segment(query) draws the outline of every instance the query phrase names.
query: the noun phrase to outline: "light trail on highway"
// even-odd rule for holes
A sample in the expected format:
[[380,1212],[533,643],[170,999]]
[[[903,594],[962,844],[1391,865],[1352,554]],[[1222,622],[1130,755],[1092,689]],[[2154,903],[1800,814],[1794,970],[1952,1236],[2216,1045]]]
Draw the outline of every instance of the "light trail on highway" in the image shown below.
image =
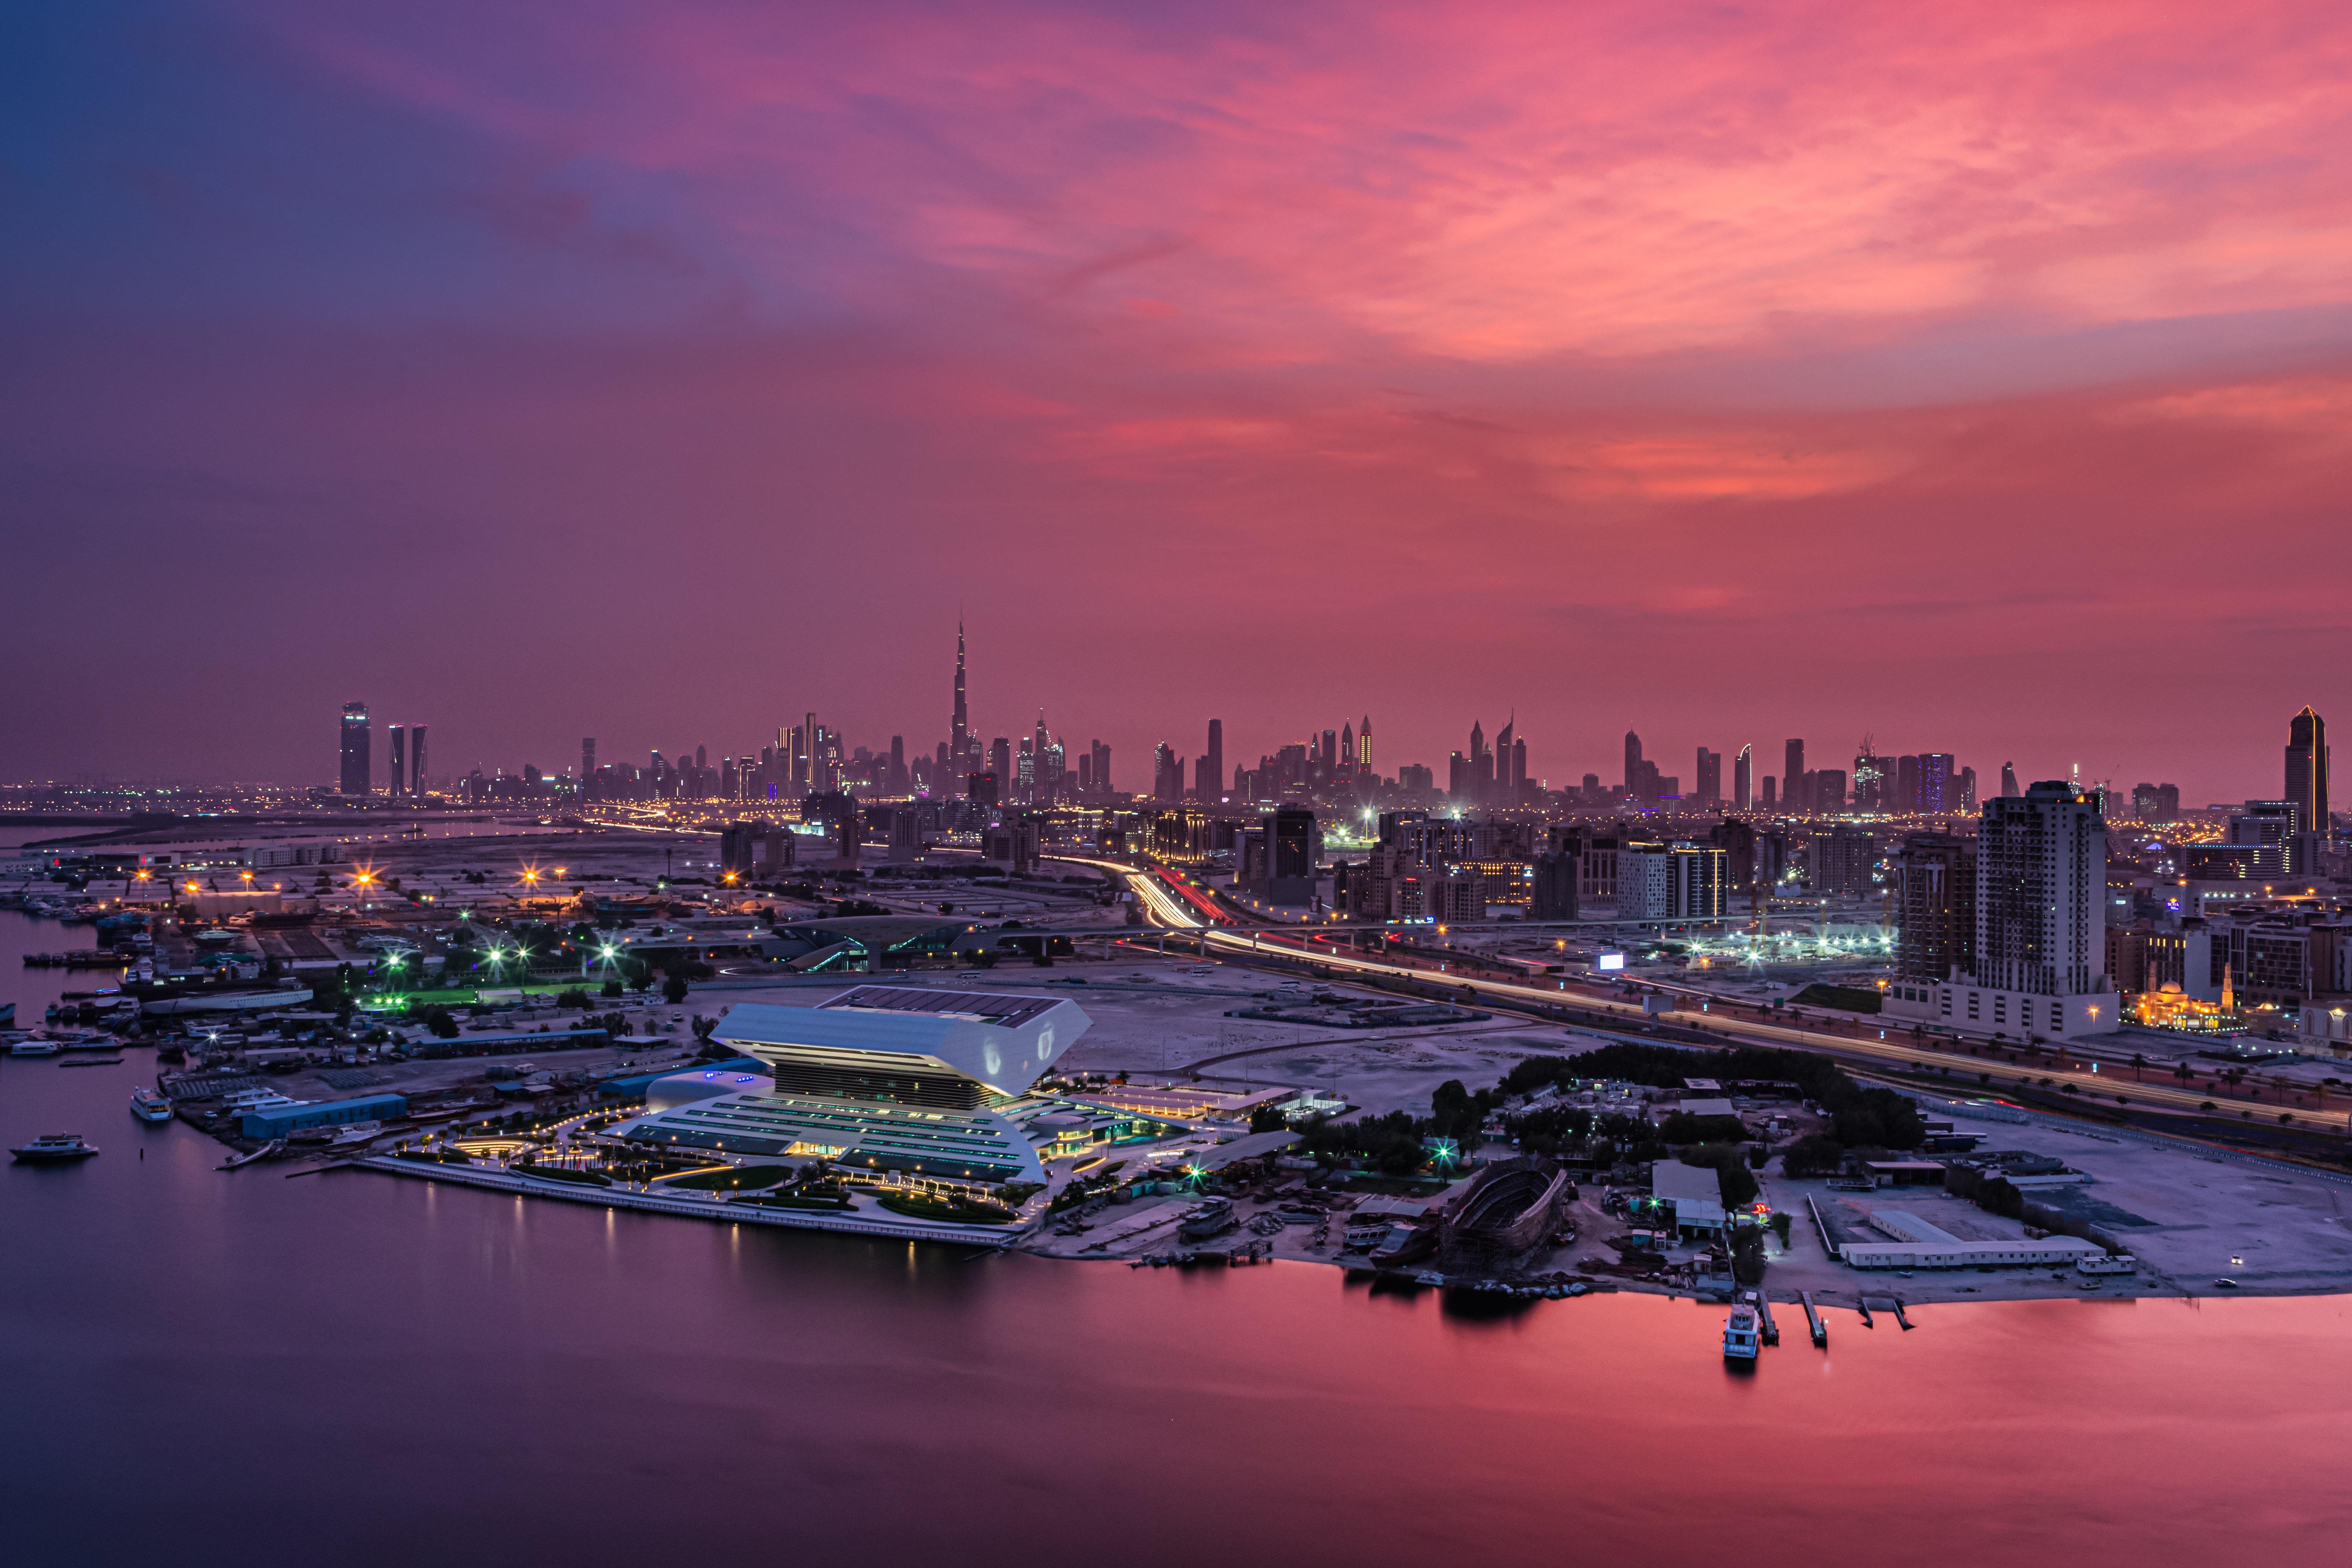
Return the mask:
[[[1427,970],[1286,942],[1278,936],[1217,930],[1202,920],[1151,871],[1112,861],[1058,856],[1120,876],[1134,889],[1152,923],[1193,933],[1205,949],[1244,957],[1291,957],[1355,973],[1430,983],[1461,984],[1479,997],[1549,1008],[1568,1006],[1651,1021],[1640,1004],[1583,994],[1495,981],[1434,980]],[[1964,1070],[1973,1078],[1987,1073],[1986,1058],[1894,1041],[1819,1032],[1708,1014],[1700,1026],[1733,1044],[1782,1045],[1820,1053],[1859,1057],[1893,1066],[1944,1072]],[[2200,1112],[2204,1105],[2231,1103],[2195,1090],[2135,1081],[2125,1095],[2116,1078],[2048,1064],[2031,1073],[2003,1062],[2010,1079],[2050,1079],[2052,1087],[2073,1085],[2077,1092],[2157,1108]],[[2290,1112],[2298,1125],[2344,1131],[2347,1125],[2347,1112],[2301,1107]],[[1997,1093],[2000,1084],[1979,1082],[1956,1086],[1948,1092],[1955,1100]]]

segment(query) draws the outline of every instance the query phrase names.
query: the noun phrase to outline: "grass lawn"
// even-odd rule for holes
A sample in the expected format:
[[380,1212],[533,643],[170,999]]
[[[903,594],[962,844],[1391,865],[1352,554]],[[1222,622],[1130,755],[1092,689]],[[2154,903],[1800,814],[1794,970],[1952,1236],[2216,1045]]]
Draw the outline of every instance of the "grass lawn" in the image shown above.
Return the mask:
[[1013,1223],[1017,1217],[1013,1212],[992,1205],[952,1204],[934,1199],[887,1192],[877,1200],[886,1210],[911,1217],[980,1225],[1002,1226]]
[[767,1165],[698,1172],[663,1182],[657,1184],[709,1191],[759,1191],[779,1186],[794,1173],[789,1166]]
[[789,1209],[840,1211],[853,1206],[845,1197],[804,1197],[778,1194],[770,1194],[740,1200],[745,1203],[763,1206]]

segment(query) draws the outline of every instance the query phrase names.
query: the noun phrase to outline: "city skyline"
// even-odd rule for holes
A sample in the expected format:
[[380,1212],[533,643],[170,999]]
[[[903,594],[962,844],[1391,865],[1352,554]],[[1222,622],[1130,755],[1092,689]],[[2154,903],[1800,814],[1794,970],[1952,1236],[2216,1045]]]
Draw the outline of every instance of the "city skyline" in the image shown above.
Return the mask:
[[[1049,731],[1041,709],[1032,735],[986,741],[967,723],[967,637],[959,621],[949,735],[928,751],[896,733],[879,752],[807,711],[801,725],[777,727],[774,743],[716,755],[701,742],[672,763],[659,747],[649,749],[650,772],[597,765],[598,738],[582,738],[578,768],[474,768],[461,784],[468,800],[489,780],[519,775],[528,784],[548,775],[634,792],[640,775],[666,797],[787,805],[835,790],[881,797],[969,798],[992,807],[1186,800],[1233,808],[1307,798],[1370,805],[1446,803],[1461,810],[1649,805],[1745,814],[1943,816],[1972,814],[1988,801],[2023,795],[2013,760],[2002,763],[1997,783],[1948,752],[1892,753],[1866,731],[1849,769],[1832,767],[1800,736],[1783,740],[1783,777],[1752,772],[1752,743],[1742,743],[1727,793],[1720,751],[1698,746],[1693,786],[1664,773],[1633,730],[1622,736],[1622,769],[1612,785],[1592,773],[1555,784],[1530,770],[1514,710],[1490,747],[1474,719],[1465,751],[1449,752],[1442,788],[1432,767],[1402,761],[1382,774],[1370,716],[1287,744],[1225,772],[1223,720],[1205,721],[1207,749],[1188,771],[1180,751],[1164,741],[1153,746],[1148,785],[1122,788],[1112,774],[1113,749],[1096,737],[1082,749]],[[2332,756],[2323,717],[2307,704],[2289,720],[2278,798],[2244,797],[2243,810],[2274,820],[2294,859],[2309,865],[2333,829],[2329,787]],[[372,725],[365,702],[341,705],[336,787],[344,797],[373,794],[425,796],[425,724],[389,724],[384,788],[373,788]],[[2139,780],[2126,790],[2110,779],[2083,778],[2078,766],[2055,784],[2069,792],[2107,790],[2117,815],[2157,823],[2199,808],[2173,780]],[[2204,802],[2205,809],[2237,812],[2240,801]]]

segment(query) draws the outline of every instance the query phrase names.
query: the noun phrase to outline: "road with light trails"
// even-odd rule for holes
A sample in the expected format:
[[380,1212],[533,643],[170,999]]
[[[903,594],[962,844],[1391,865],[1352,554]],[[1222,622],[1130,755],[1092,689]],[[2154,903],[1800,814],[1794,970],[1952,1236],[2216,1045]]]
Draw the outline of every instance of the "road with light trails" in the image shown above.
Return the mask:
[[[1567,1006],[1649,1019],[1638,1004],[1500,981],[1437,981],[1424,969],[1285,942],[1261,933],[1253,938],[1211,927],[1148,871],[1113,861],[1055,856],[1117,874],[1134,890],[1152,924],[1195,932],[1209,949],[1239,957],[1288,955],[1336,969],[1422,982],[1469,985],[1479,996],[1552,1008]],[[1709,1015],[1705,1026],[1731,1043],[1774,1045],[1881,1061],[1897,1067],[1979,1074],[1988,1070],[1987,1058],[1928,1047]],[[2005,1062],[1995,1076],[2046,1078],[2112,1101],[2119,1092],[2139,1105],[2192,1111],[2210,1102],[2252,1109],[2269,1102],[2242,1101],[2192,1089],[2135,1081],[2126,1090],[2115,1077],[2040,1064],[2030,1075]],[[2344,1131],[2347,1126],[2347,1112],[2299,1107],[2291,1112],[2299,1126]],[[1998,1091],[1999,1087],[1956,1082],[1950,1092],[1957,1098]],[[1686,1026],[1697,1023],[1685,1015],[1676,1021]]]

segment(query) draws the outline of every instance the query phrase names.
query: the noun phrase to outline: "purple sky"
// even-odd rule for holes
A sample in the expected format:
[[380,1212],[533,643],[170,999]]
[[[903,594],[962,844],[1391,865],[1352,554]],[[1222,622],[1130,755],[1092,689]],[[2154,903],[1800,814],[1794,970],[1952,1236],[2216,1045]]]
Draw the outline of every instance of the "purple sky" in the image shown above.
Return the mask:
[[2289,714],[2344,711],[2352,436],[2352,24],[2339,5],[1876,5],[1342,6],[254,4],[26,7],[0,26],[0,534],[6,569],[0,779],[111,773],[327,781],[341,702],[431,725],[437,767],[568,765],[589,733],[606,755],[751,749],[812,707],[862,744],[943,738],[958,607],[971,626],[975,725],[1108,741],[1131,787],[1161,738],[1193,755],[1215,714],[1235,761],[1372,712],[1381,769],[1443,757],[1516,709],[1538,775],[1616,777],[1626,727],[1687,782],[1693,748],[1810,739],[1813,756],[1945,749],[1984,773],[2177,780],[2192,802],[2274,792]]

